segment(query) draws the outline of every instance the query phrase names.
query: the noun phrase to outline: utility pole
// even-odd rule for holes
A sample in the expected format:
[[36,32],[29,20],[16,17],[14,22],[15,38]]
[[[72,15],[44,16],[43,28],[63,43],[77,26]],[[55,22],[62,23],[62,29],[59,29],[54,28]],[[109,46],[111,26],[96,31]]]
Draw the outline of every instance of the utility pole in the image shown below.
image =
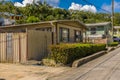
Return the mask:
[[114,34],[114,0],[112,0],[112,20],[111,18],[112,22],[112,38]]

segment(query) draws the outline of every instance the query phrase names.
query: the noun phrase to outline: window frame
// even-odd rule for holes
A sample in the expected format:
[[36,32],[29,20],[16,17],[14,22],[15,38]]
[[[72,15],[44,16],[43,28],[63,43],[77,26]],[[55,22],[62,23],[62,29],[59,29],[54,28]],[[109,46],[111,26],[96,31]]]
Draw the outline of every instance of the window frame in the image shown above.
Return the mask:
[[97,32],[97,28],[93,27],[91,28],[90,29],[90,33],[91,35],[95,35]]
[[[65,28],[61,27],[59,29],[59,38],[60,42],[69,42],[69,34],[70,36],[69,28]],[[63,35],[66,33],[63,33],[64,31],[62,30],[67,30],[66,36],[68,37],[66,37]],[[66,39],[63,38],[68,38]],[[67,41],[64,41],[65,40]]]
[[[79,30],[74,30],[74,41],[77,42],[81,42],[82,40],[82,32]],[[78,35],[77,33],[78,31]],[[77,39],[78,39],[78,40],[77,41]]]

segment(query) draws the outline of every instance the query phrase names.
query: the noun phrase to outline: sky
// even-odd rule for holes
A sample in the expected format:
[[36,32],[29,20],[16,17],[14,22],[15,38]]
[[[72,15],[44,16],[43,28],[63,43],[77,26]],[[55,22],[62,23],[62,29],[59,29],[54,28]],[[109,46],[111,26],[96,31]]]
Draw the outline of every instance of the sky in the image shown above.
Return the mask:
[[[82,11],[80,10],[86,11],[90,11],[94,13],[99,12],[104,12],[108,11],[111,12],[111,4],[112,0],[86,0],[87,1],[93,4],[94,5],[88,4],[90,3],[85,2],[85,0],[46,0],[47,3],[54,7],[62,8],[67,9],[78,10]],[[25,7],[27,3],[32,4],[33,2],[33,0],[12,0],[11,1],[15,3],[14,5],[20,7]],[[120,12],[120,0],[114,0],[114,5],[115,3],[114,7],[114,11],[116,12]],[[35,1],[42,1],[42,2],[45,0],[34,0]],[[101,10],[103,9],[107,11],[105,11]],[[10,1],[8,0],[6,0],[8,1]]]

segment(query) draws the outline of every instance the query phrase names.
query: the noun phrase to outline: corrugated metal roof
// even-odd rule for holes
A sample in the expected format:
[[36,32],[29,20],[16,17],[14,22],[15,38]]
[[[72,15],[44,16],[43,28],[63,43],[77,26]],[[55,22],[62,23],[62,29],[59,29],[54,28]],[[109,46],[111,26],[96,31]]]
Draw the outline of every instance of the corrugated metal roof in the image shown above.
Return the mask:
[[114,26],[115,29],[120,29],[120,26]]
[[[29,27],[29,25],[36,25],[45,24],[43,25],[47,24],[52,25],[55,23],[61,23],[62,25],[63,22],[67,24],[67,22],[72,22],[70,23],[74,22],[72,23],[77,22],[79,24],[77,25],[82,25],[82,28],[87,29],[87,26],[81,22],[77,20],[55,20],[51,21],[47,21],[34,23],[21,24],[17,25],[13,25],[2,27],[0,29],[5,28],[3,29],[8,28],[15,28],[23,26],[25,26]],[[74,26],[74,24],[71,24],[71,26]]]

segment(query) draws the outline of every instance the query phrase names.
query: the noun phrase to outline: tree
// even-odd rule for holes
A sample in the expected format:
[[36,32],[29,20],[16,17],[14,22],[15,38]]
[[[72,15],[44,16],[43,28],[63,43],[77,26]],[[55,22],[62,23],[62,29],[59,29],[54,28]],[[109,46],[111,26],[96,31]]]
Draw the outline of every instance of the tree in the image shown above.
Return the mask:
[[40,21],[38,17],[33,16],[29,16],[31,17],[28,17],[27,21],[28,23],[39,22]]

